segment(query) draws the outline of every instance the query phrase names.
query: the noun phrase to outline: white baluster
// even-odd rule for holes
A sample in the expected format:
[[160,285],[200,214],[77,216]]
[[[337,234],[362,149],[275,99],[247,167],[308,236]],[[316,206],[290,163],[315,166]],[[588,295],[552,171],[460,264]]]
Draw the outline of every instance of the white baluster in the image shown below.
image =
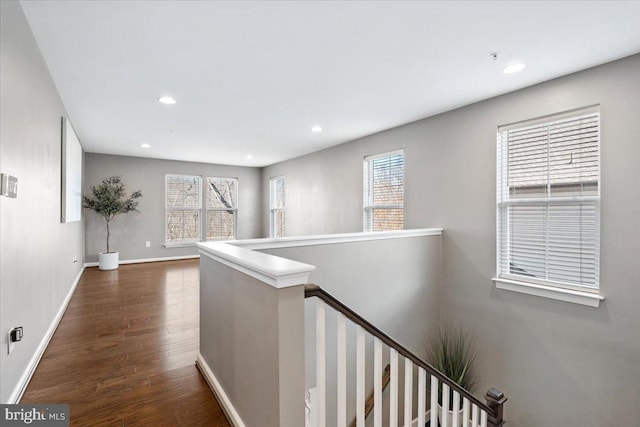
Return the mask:
[[337,346],[337,401],[337,427],[346,427],[346,318],[343,313],[338,313]]
[[479,418],[478,413],[478,406],[475,404],[473,404],[472,407],[472,427],[478,427]]
[[412,395],[413,387],[412,383],[413,377],[413,363],[407,358],[405,358],[405,377],[404,384],[405,388],[404,399],[404,423],[405,427],[411,427],[412,415]]
[[425,406],[426,392],[426,371],[422,368],[418,367],[418,426],[423,427],[425,424],[425,414],[426,410]]
[[323,301],[317,298],[316,311],[316,376],[317,398],[317,416],[318,426],[326,426],[326,379],[325,375],[326,371],[325,346],[325,305]]
[[487,414],[483,409],[481,412],[481,420],[480,427],[487,427]]
[[430,414],[430,426],[434,426],[434,427],[438,425],[437,417],[438,409],[438,379],[432,375],[431,378],[431,391]]
[[398,354],[396,350],[390,347],[390,367],[391,365],[390,374],[390,407],[389,411],[390,415],[390,419],[389,426],[398,426]]
[[374,427],[382,427],[382,342],[377,337],[374,340]]
[[449,402],[450,398],[449,393],[450,388],[446,383],[442,383],[442,427],[449,427]]
[[464,398],[463,399],[463,413],[462,415],[464,423],[463,422],[463,427],[468,427],[469,419],[469,401],[466,397]]
[[357,427],[365,427],[365,333],[364,328],[358,325],[357,340],[357,360],[356,401],[357,408],[356,409],[356,415]]
[[453,411],[452,421],[452,425],[456,427],[459,425],[459,420],[460,400],[460,396],[458,392],[454,390],[453,394],[452,413]]

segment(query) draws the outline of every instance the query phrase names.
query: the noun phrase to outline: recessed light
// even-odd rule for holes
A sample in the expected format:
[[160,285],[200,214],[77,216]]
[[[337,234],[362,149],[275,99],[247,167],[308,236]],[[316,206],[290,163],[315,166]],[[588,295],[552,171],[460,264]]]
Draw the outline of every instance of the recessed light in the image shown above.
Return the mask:
[[253,159],[253,155],[249,154],[244,157],[249,160]]
[[173,105],[171,104],[176,104],[176,100],[173,98],[169,96],[163,96],[158,98],[158,101],[164,104]]
[[322,132],[323,129],[319,126],[316,125],[311,128],[311,131],[315,133]]
[[146,143],[142,143],[141,146],[141,148],[150,148],[151,146],[150,144]]
[[526,66],[524,63],[515,63],[508,66],[503,69],[503,72],[509,74],[518,72],[523,70]]

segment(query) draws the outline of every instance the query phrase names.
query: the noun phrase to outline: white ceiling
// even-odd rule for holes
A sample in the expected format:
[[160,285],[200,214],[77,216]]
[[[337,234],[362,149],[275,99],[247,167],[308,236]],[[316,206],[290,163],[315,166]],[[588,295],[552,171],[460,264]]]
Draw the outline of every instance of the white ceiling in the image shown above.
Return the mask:
[[[85,1],[21,1],[24,11],[85,151],[103,153],[250,166],[268,165],[573,72],[640,52],[640,1],[507,2],[503,1],[443,2],[339,2]],[[516,61],[524,61],[528,67],[518,74],[504,75],[501,68]],[[169,107],[156,102],[160,95],[172,95],[179,102]],[[322,125],[323,133],[309,132],[312,125]],[[500,53],[496,62],[489,57],[492,52]],[[151,144],[151,149],[140,148],[141,143]]]

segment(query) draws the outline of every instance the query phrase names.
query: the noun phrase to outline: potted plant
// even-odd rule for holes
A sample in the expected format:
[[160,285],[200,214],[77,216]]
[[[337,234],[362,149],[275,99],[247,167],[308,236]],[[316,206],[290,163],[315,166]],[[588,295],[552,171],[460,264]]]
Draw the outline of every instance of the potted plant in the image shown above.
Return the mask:
[[[472,392],[477,382],[473,367],[477,351],[474,347],[471,337],[460,329],[448,326],[444,328],[439,328],[438,333],[431,342],[429,350],[429,358],[432,365],[439,371],[444,374],[468,392]],[[450,389],[449,403],[450,407],[449,414],[449,420],[452,420],[453,413],[452,409],[460,411],[458,418],[458,427],[463,425],[462,412],[461,408],[452,408],[453,402],[453,390]],[[439,384],[438,395],[439,410],[438,414],[440,423],[442,425],[442,384]],[[462,405],[462,397],[459,404]]]
[[106,223],[106,252],[99,253],[99,270],[110,270],[117,269],[119,265],[119,253],[110,251],[110,228],[111,222],[118,214],[134,211],[138,212],[137,207],[139,202],[138,200],[142,195],[141,191],[135,191],[128,197],[125,192],[125,186],[122,182],[120,176],[113,176],[105,178],[98,186],[92,186],[91,190],[93,197],[83,196],[83,207],[94,211],[105,219]]

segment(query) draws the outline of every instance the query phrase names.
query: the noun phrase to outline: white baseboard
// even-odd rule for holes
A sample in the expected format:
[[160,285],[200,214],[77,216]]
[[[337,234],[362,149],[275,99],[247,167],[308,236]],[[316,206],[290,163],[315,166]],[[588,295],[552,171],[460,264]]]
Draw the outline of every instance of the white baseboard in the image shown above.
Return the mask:
[[[187,255],[185,256],[177,256],[154,258],[140,259],[124,260],[120,260],[118,264],[132,264],[141,263],[156,262],[177,260],[192,259],[196,259],[201,257],[198,255]],[[90,262],[83,265],[86,267],[95,267],[100,264],[97,262]]]
[[61,306],[53,320],[42,339],[34,354],[28,364],[18,383],[11,394],[7,403],[12,404],[17,404],[22,397],[36,369],[39,362],[63,316],[84,271],[84,265],[79,272]]
[[234,427],[246,427],[229,398],[205,360],[201,354],[198,354],[196,365],[202,374],[220,404],[228,419]]

